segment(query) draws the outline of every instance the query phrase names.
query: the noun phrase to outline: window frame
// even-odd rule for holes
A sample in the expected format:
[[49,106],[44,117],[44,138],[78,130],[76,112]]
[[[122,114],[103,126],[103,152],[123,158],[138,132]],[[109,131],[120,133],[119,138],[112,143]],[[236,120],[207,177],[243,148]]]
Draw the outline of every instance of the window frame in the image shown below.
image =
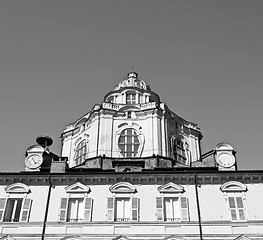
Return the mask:
[[[173,222],[177,222],[190,221],[189,206],[188,198],[187,197],[182,195],[183,194],[162,194],[161,196],[157,196],[156,199],[156,221]],[[179,209],[180,218],[167,218],[166,216],[168,215],[166,211],[165,204],[165,200],[168,199],[175,199],[177,198]],[[174,212],[172,215],[174,216]]]
[[175,137],[177,136],[172,136],[171,139],[171,151],[173,159],[174,159],[178,162],[184,165],[187,165],[188,163],[188,155],[186,145],[187,144],[183,141],[181,136]]
[[75,142],[76,146],[74,150],[74,156],[73,161],[76,166],[81,164],[86,160],[88,152],[88,141],[85,139],[80,139],[82,140]]
[[[107,221],[118,222],[124,222],[139,221],[140,201],[140,200],[136,195],[137,190],[136,190],[135,186],[128,182],[119,182],[109,187],[111,188],[109,188],[110,191],[113,195],[107,198],[107,213],[106,218],[107,216]],[[129,199],[129,205],[130,203],[129,210],[129,219],[124,218],[120,221],[117,221],[117,214],[118,210],[117,205],[117,201],[123,199]]]
[[[220,186],[220,190],[224,193],[224,196],[226,201],[229,214],[229,218],[231,222],[244,222],[248,221],[246,198],[245,192],[247,191],[247,186],[244,184],[240,182],[234,181],[230,181],[225,183]],[[231,207],[230,198],[234,198],[234,207]],[[239,204],[238,203],[237,199],[240,199],[243,207],[238,207]],[[243,215],[244,219],[241,219],[241,216],[240,211],[243,211]],[[236,219],[232,217],[235,215],[232,215],[232,214],[234,210],[235,212]]]
[[137,99],[137,93],[135,92],[126,92],[125,96],[126,94],[125,100],[127,105],[133,105],[138,104]]
[[[87,186],[79,182],[77,182],[69,186],[65,187],[65,191],[67,194],[67,196],[63,197],[60,198],[58,218],[59,223],[60,222],[91,222],[92,220],[93,203],[93,199],[89,197],[90,188]],[[75,221],[69,221],[69,212],[70,208],[69,205],[71,200],[75,200],[77,199],[81,199],[83,200],[84,210],[83,215],[83,219],[75,219]]]
[[[117,194],[107,198],[107,221],[116,222],[138,222],[139,220],[139,210],[140,202],[139,198],[134,196],[135,195],[122,195],[124,194],[118,195]],[[122,210],[123,218],[119,218],[118,215],[118,207],[117,202],[124,199],[126,200],[128,199],[129,208],[127,212],[127,210],[123,211]],[[128,212],[129,217],[125,217],[127,214]],[[122,202],[122,206],[123,208],[125,207]]]
[[[139,134],[135,129],[131,127],[127,127],[120,132],[120,135],[118,139],[118,147],[121,155],[125,158],[131,158],[136,157],[138,156],[141,144],[141,140],[140,139]],[[121,140],[123,137],[124,141],[122,143]],[[131,135],[129,135],[129,131],[131,130]],[[130,149],[131,147],[131,151],[127,151]]]
[[[93,220],[92,219],[93,199],[86,196],[72,195],[74,196],[65,197],[61,197],[59,208],[58,221],[61,222],[72,223],[76,222],[78,223],[85,222],[90,222]],[[69,205],[71,200],[75,200],[73,199],[82,199],[84,207],[83,218],[79,218],[75,219],[73,218],[69,218],[69,212],[70,208]]]
[[[27,196],[31,192],[29,187],[26,185],[22,183],[15,183],[5,187],[5,191],[7,195],[8,196],[4,198],[0,198],[0,222],[18,223],[19,222],[28,222],[29,220],[31,209],[32,203],[32,199]],[[17,209],[18,205],[17,204],[20,200],[20,204],[19,209]],[[14,219],[15,215],[19,215],[18,219]],[[13,202],[15,203],[10,205],[11,201],[15,201]],[[8,215],[8,220],[4,218],[7,218]]]
[[[228,208],[230,219],[233,222],[246,222],[247,220],[247,212],[246,208],[245,199],[243,195],[244,194],[234,193],[228,193],[227,196],[227,200]],[[231,207],[230,197],[234,199],[234,207]],[[237,199],[240,199],[242,204],[242,207],[237,206],[240,204]],[[234,219],[232,212],[233,214],[233,211],[236,217]],[[241,210],[244,213],[242,214],[241,215]],[[243,214],[243,218],[242,216]]]

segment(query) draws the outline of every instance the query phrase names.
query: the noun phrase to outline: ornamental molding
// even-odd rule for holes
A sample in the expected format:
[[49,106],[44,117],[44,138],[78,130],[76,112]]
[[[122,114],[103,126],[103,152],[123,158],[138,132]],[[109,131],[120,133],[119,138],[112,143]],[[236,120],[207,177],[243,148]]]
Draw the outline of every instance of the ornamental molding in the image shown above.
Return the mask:
[[167,236],[169,237],[166,237],[162,240],[183,240],[186,238],[172,236]]
[[76,235],[72,236],[67,236],[61,239],[62,240],[82,240],[84,239],[78,236],[74,236]]
[[220,186],[220,190],[223,192],[243,192],[247,191],[247,186],[244,184],[240,182],[234,181],[230,181],[228,182],[227,182]]
[[120,148],[119,147],[119,138],[122,132],[123,131],[127,129],[131,129],[135,130],[138,136],[139,142],[140,143],[139,146],[136,157],[140,157],[142,153],[144,147],[145,141],[145,136],[142,130],[142,128],[139,124],[131,122],[122,122],[118,127],[118,129],[115,134],[115,144],[114,144],[116,152],[119,154],[119,157],[122,157]]
[[185,191],[183,186],[170,182],[168,183],[163,185],[158,187],[159,188],[157,188],[160,193],[183,193]]
[[22,183],[16,183],[9,185],[4,188],[5,192],[8,193],[28,193],[30,192],[30,188],[26,185]]
[[135,193],[136,191],[136,190],[135,186],[130,183],[126,182],[120,182],[118,183],[117,183],[111,186],[109,189],[112,193]]
[[68,193],[86,193],[90,192],[90,188],[87,186],[79,182],[78,182],[76,183],[75,183],[71,185],[66,187],[65,190]]

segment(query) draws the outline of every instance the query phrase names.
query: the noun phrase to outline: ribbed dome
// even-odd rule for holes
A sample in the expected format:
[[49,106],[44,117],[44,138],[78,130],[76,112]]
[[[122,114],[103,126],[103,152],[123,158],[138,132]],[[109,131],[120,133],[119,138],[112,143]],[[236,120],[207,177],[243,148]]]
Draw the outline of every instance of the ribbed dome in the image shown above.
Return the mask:
[[147,88],[149,91],[149,88],[144,81],[138,78],[138,73],[132,71],[127,74],[127,79],[124,80],[120,82],[116,88],[113,90],[119,90],[121,88],[130,87],[134,87],[146,90]]

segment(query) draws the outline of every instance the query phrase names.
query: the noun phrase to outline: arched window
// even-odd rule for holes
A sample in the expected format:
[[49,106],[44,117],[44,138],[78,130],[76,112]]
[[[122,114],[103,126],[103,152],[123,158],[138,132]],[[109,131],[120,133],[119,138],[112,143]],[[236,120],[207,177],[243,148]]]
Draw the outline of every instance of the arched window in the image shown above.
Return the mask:
[[136,157],[139,147],[140,144],[139,139],[137,132],[133,129],[131,128],[127,128],[121,132],[118,143],[120,151],[123,157]]
[[174,159],[178,162],[185,165],[187,164],[187,157],[185,149],[185,145],[183,141],[179,138],[176,138],[172,137],[172,154]]
[[75,164],[78,165],[84,162],[86,157],[87,147],[87,145],[86,140],[82,140],[77,146],[75,151],[75,155],[74,160]]

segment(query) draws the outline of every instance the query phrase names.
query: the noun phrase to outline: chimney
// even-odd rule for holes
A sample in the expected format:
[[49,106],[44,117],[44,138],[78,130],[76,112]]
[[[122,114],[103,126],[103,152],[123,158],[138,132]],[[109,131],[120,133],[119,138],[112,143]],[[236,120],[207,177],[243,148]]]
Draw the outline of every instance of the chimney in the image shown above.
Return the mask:
[[57,158],[52,158],[51,165],[50,173],[65,173],[67,161],[69,159],[66,157],[61,157]]

